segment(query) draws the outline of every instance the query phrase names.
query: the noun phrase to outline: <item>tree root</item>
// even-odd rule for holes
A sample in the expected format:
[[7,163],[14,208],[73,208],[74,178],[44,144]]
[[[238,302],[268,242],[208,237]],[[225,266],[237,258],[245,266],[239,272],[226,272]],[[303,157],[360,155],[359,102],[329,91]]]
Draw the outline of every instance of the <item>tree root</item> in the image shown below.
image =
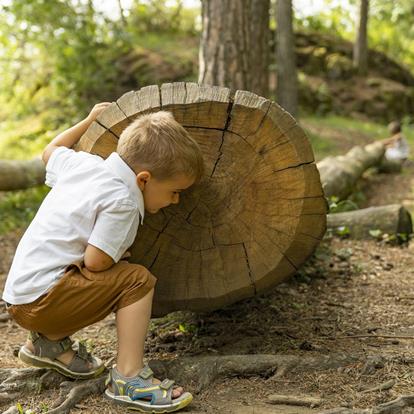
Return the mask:
[[[153,360],[148,363],[159,378],[169,377],[186,386],[198,393],[210,386],[217,379],[229,377],[246,377],[257,376],[265,378],[276,377],[281,377],[288,372],[307,372],[334,369],[361,362],[361,358],[348,355],[331,355],[310,357],[306,356],[278,355],[251,355],[206,356],[182,358],[170,361]],[[50,414],[68,414],[72,408],[88,396],[102,394],[105,388],[105,375],[92,380],[71,381],[54,371],[30,368],[22,369],[0,369],[0,404],[17,401],[27,392],[40,392],[45,389],[60,388],[60,394],[52,409],[47,412]],[[325,411],[324,414],[384,414],[400,412],[405,407],[414,407],[414,395],[400,397],[395,400],[375,407],[371,409],[357,410],[341,407]],[[11,414],[20,412],[14,404],[2,414]]]
[[[150,365],[158,377],[168,377],[173,378],[178,382],[191,387],[197,393],[207,388],[211,383],[220,378],[229,377],[243,377],[258,376],[268,378],[274,375],[280,377],[289,371],[306,371],[330,369],[350,364],[360,360],[356,357],[343,355],[314,357],[302,357],[287,355],[232,355],[228,356],[208,356],[183,358],[179,360],[167,361],[149,361]],[[41,390],[60,387],[60,395],[49,414],[67,414],[74,406],[82,401],[86,396],[103,394],[104,388],[105,375],[96,379],[83,381],[69,381],[64,377],[54,371],[49,371],[42,369],[26,368],[22,369],[0,369],[0,404],[15,401],[26,392],[40,392]],[[15,407],[10,407],[10,414]]]
[[312,357],[305,356],[248,354],[250,355],[207,356],[183,358],[169,361],[162,361],[154,360],[149,363],[152,369],[162,377],[167,377],[174,378],[177,382],[185,384],[191,384],[198,393],[209,387],[211,383],[220,378],[231,377],[246,377],[257,376],[267,378],[274,376],[278,378],[283,376],[288,372],[306,372],[320,370],[332,369],[348,365],[359,361],[358,357],[346,355],[335,355]]
[[371,408],[365,409],[354,409],[342,407],[321,411],[320,414],[394,414],[406,412],[412,412],[412,410],[405,410],[408,408],[414,408],[414,395],[404,395],[406,396],[401,396],[394,400],[376,406]]

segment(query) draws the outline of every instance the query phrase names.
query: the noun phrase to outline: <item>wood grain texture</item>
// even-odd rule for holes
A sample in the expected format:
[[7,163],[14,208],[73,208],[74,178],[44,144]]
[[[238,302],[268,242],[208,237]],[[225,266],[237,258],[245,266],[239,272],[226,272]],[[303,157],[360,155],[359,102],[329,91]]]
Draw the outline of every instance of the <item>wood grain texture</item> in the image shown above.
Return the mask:
[[112,150],[123,128],[140,114],[162,110],[169,110],[201,146],[206,167],[205,175],[200,183],[183,192],[180,204],[171,206],[154,215],[147,214],[131,249],[133,261],[149,268],[158,279],[153,312],[158,316],[177,309],[189,309],[199,311],[211,310],[268,290],[294,273],[318,245],[326,229],[326,203],[309,141],[295,119],[275,103],[247,91],[236,91],[233,96],[227,88],[179,82],[147,87],[126,93],[108,108],[82,137],[78,148],[105,156]]

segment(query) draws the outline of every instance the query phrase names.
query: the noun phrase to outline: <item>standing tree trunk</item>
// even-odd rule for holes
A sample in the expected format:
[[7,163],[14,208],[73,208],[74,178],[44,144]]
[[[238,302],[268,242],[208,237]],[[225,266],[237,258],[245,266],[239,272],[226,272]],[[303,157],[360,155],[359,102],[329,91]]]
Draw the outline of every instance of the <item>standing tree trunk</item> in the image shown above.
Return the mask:
[[360,0],[359,27],[358,26],[357,36],[354,44],[353,59],[353,63],[355,68],[357,68],[359,75],[366,75],[368,68],[368,58],[367,35],[368,14],[369,6],[369,0]]
[[267,96],[268,90],[269,34],[269,0],[202,0],[202,19],[203,29],[201,39],[199,55],[199,77],[198,82],[202,84],[224,86],[234,90],[240,89],[251,91],[263,96]]
[[295,44],[293,29],[293,21],[292,0],[277,0],[277,9],[276,11],[277,21],[277,95],[278,103],[294,116],[297,114],[298,98],[297,71],[296,69]]

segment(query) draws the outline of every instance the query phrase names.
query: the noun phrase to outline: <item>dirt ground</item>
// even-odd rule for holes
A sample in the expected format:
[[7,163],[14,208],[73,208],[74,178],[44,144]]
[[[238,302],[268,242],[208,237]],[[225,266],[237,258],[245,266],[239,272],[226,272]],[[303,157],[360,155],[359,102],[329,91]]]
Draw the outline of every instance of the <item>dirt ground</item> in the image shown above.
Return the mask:
[[[222,378],[195,396],[193,403],[181,412],[194,414],[231,413],[239,414],[312,413],[339,406],[365,408],[392,400],[401,395],[413,393],[414,381],[413,365],[414,361],[414,316],[411,310],[414,302],[414,242],[401,246],[390,245],[379,241],[356,241],[334,238],[327,235],[314,256],[299,273],[288,282],[278,286],[268,294],[256,297],[208,314],[181,312],[170,314],[167,318],[153,320],[146,344],[148,359],[170,359],[202,355],[269,354],[295,355],[302,358],[339,354],[356,356],[359,361],[336,369],[286,373],[282,378],[265,371],[262,376]],[[368,175],[360,185],[365,196],[363,206],[403,202],[410,208],[413,197],[414,168],[410,163],[401,175]],[[114,320],[112,316],[101,322],[78,333],[77,338],[89,338],[96,354],[110,364],[115,356],[116,340]],[[11,321],[0,323],[0,368],[24,366],[15,356],[15,352],[25,339],[26,332]],[[266,397],[271,394],[321,397],[322,403],[317,409],[269,404]],[[1,237],[0,284],[1,289],[22,231]],[[120,413],[125,411],[112,405],[99,396],[86,398],[72,413]],[[20,402],[23,407],[45,412],[57,395],[57,391],[48,391],[38,394],[28,395]],[[391,380],[395,381],[390,389],[379,391],[366,390]],[[196,391],[197,385],[195,381],[184,386],[190,391]],[[368,359],[376,362],[369,367],[365,364]],[[9,403],[0,407],[6,410]]]

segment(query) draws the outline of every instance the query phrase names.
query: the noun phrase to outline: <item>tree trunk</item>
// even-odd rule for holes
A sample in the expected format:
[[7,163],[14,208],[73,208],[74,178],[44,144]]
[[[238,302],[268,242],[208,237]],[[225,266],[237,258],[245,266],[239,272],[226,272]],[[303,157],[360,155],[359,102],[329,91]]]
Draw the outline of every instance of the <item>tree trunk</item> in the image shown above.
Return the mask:
[[297,76],[295,52],[295,43],[292,18],[293,13],[291,0],[277,0],[277,8],[276,12],[277,20],[277,73],[277,95],[278,103],[294,116],[297,116],[298,98],[298,93]]
[[337,196],[340,200],[347,197],[353,190],[357,181],[368,168],[378,165],[382,162],[385,150],[383,143],[377,142],[363,147],[356,146],[343,156],[329,157],[323,159],[317,165],[319,170],[324,191],[326,197]]
[[370,234],[370,231],[379,230],[381,234],[395,235],[400,234],[412,234],[412,222],[410,213],[401,205],[395,204],[384,206],[372,207],[364,209],[328,215],[328,228],[335,229],[343,226],[348,228],[350,237],[358,239],[367,239],[372,238],[376,234]]
[[43,184],[45,180],[45,167],[43,162],[39,157],[31,160],[0,160],[0,191],[19,190]]
[[269,0],[203,0],[202,5],[202,21],[203,29],[201,39],[199,55],[199,84],[224,86],[234,90],[238,89],[251,91],[263,96],[267,96],[268,90],[269,34]]
[[368,57],[367,34],[368,16],[369,4],[369,0],[360,0],[359,23],[356,40],[355,39],[354,47],[353,62],[355,67],[360,75],[366,75],[368,68]]

